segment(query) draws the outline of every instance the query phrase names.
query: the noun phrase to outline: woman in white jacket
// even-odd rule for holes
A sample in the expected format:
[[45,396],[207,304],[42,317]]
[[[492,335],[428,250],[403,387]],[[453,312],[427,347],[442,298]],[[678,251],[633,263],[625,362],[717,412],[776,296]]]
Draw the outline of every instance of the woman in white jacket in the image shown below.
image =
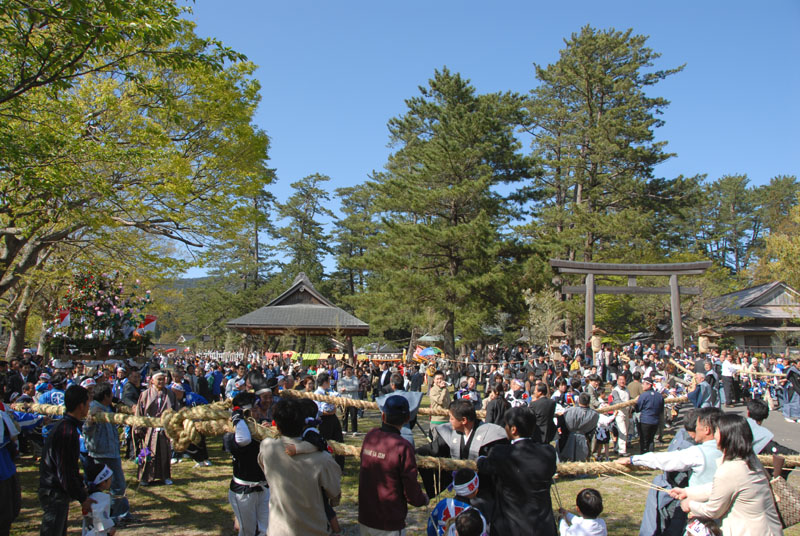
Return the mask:
[[718,448],[723,452],[722,462],[715,474],[713,482],[709,485],[674,489],[669,494],[681,500],[681,508],[691,516],[719,520],[723,536],[783,536],[782,526],[776,508],[766,472],[754,454],[752,432],[745,418],[734,414],[726,414],[719,417],[715,434]]

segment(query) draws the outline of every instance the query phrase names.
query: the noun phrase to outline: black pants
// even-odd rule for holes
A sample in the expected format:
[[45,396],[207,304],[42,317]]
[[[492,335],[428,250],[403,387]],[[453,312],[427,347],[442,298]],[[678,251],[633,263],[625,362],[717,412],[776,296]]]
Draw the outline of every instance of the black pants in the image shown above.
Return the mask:
[[16,473],[7,479],[0,482],[0,536],[8,536],[10,532],[11,523],[19,516],[21,505],[21,489],[18,475]]
[[724,390],[725,396],[725,401],[726,405],[734,405],[735,394],[733,377],[729,376],[722,376],[722,385]]
[[206,445],[205,438],[201,436],[201,441],[197,444],[190,444],[187,448],[186,452],[195,462],[200,463],[205,461],[209,459],[208,451]]
[[654,441],[658,428],[658,424],[649,424],[640,422],[639,426],[640,444],[640,453],[650,452],[654,451]]
[[40,531],[40,536],[65,536],[67,532],[67,521],[68,517],[70,500],[68,495],[61,490],[39,488],[38,493],[39,499],[43,510]]
[[342,427],[344,432],[348,432],[348,416],[352,427],[352,431],[357,433],[358,429],[358,409],[354,407],[346,407],[344,415],[342,419]]

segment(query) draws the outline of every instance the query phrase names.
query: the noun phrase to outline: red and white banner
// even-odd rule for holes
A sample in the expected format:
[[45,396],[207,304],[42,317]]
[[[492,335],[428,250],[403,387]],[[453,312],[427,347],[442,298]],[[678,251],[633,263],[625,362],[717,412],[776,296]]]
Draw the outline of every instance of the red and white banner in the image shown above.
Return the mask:
[[151,332],[155,331],[157,317],[154,315],[146,315],[144,321],[138,326],[138,330],[140,330],[143,332]]
[[61,328],[69,327],[71,322],[70,315],[70,311],[67,309],[59,310],[58,317],[59,323],[58,327]]

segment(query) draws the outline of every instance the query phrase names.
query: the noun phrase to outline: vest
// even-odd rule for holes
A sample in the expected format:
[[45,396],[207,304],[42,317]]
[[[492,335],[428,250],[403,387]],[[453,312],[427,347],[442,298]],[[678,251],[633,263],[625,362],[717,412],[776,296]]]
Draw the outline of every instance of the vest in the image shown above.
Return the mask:
[[236,444],[234,433],[226,433],[223,438],[224,448],[232,454],[233,476],[229,489],[235,493],[249,493],[255,491],[263,491],[264,488],[260,486],[247,486],[236,482],[235,479],[245,482],[256,483],[266,481],[265,476],[258,463],[258,458],[260,447],[260,442],[256,441],[252,441],[247,445],[243,447]]
[[[477,460],[481,447],[487,444],[503,439],[507,439],[506,430],[498,425],[476,421],[476,425],[472,432],[469,442],[469,447],[467,460]],[[460,443],[462,435],[455,432],[449,422],[436,427],[436,431],[448,445],[451,453],[451,458],[458,459],[460,451]]]
[[702,454],[704,459],[704,467],[702,471],[698,472],[693,470],[688,482],[689,487],[707,484],[712,482],[718,466],[716,461],[722,457],[722,452],[719,451],[714,440],[709,440],[697,446]]

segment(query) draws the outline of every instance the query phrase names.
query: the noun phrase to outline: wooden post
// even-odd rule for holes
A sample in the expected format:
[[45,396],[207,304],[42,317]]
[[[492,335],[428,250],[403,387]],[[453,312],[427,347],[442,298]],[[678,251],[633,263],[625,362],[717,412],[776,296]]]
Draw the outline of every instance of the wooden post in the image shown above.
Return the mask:
[[594,274],[591,273],[586,275],[585,284],[586,289],[585,306],[585,333],[584,346],[590,341],[595,318],[595,289]]
[[683,347],[682,320],[681,322],[680,301],[678,281],[678,277],[675,273],[670,276],[670,299],[673,337],[673,343],[675,347]]

